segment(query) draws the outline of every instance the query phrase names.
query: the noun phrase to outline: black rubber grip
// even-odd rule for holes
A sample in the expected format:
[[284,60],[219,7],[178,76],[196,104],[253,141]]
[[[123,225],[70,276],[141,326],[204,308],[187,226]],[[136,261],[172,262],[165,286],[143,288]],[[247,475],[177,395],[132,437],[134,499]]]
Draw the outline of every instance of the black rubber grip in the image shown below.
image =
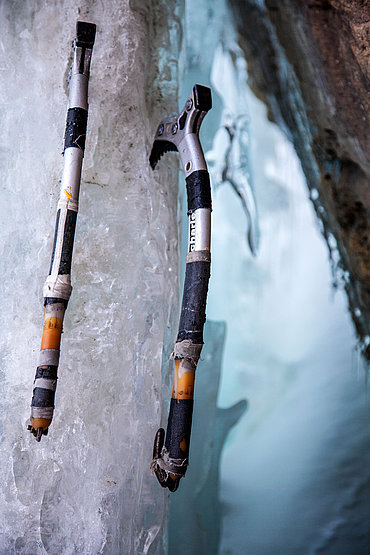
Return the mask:
[[65,135],[65,140],[64,149],[71,147],[75,147],[79,148],[84,152],[85,146],[87,123],[87,119],[88,115],[87,110],[80,108],[71,108],[68,110],[67,117]]
[[77,216],[77,212],[71,210],[67,210],[66,220],[65,223],[63,240],[61,257],[59,269],[58,273],[63,275],[71,273],[71,268],[73,248],[75,232]]
[[48,408],[54,408],[55,392],[51,390],[37,387],[33,391],[33,395],[31,403],[31,407]]
[[191,430],[193,409],[193,400],[184,399],[178,400],[172,398],[171,401],[166,435],[165,446],[168,451],[171,458],[178,459],[184,459],[188,457],[189,451]]
[[49,275],[51,274],[55,255],[56,244],[58,232],[59,223],[60,215],[60,208],[57,212],[55,230],[53,244],[53,248],[52,253],[51,262],[50,266]]
[[212,209],[211,195],[210,180],[208,170],[199,170],[191,173],[186,179],[188,206],[188,214],[191,214],[195,209],[204,208]]
[[57,373],[58,367],[53,365],[50,365],[46,367],[37,367],[36,372],[35,379],[40,378],[51,379],[56,380],[57,378]]
[[64,304],[65,308],[67,308],[68,302],[68,300],[54,297],[44,297],[44,306],[54,304],[59,304],[57,303]]
[[[31,404],[32,407],[47,408],[54,408],[55,391],[39,387],[33,389],[33,394]],[[45,367],[37,367],[36,372],[35,379],[42,378],[49,380],[57,380],[57,374],[58,366],[50,365]]]
[[177,341],[189,339],[194,343],[199,344],[203,344],[203,329],[206,318],[206,303],[210,273],[210,262],[202,261],[197,262],[187,263],[186,268],[182,306]]

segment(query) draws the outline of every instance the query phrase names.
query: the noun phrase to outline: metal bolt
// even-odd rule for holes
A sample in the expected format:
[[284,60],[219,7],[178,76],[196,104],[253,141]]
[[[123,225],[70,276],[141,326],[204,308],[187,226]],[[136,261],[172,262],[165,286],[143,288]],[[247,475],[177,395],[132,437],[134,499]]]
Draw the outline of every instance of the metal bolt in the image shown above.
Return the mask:
[[158,136],[159,136],[163,135],[164,129],[164,128],[163,124],[161,124],[158,129],[158,134],[157,132]]
[[192,99],[189,98],[186,102],[186,110],[188,111],[192,108],[193,104]]
[[178,129],[178,127],[176,123],[172,125],[171,130],[172,134],[176,134]]

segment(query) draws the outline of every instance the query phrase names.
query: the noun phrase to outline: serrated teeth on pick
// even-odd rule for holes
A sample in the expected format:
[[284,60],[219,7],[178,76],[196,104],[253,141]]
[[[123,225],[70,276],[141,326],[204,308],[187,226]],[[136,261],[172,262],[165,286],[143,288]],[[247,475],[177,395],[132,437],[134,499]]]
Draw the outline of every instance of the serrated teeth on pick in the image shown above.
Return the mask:
[[177,151],[177,147],[172,143],[168,141],[161,141],[155,140],[152,149],[149,160],[153,170],[162,156],[166,153],[170,151]]

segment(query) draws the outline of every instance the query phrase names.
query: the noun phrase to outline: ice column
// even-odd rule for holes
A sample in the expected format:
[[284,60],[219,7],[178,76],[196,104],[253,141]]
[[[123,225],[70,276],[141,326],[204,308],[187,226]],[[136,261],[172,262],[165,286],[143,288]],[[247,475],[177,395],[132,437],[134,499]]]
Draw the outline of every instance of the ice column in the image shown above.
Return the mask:
[[[0,325],[1,374],[0,459],[2,474],[0,497],[0,553],[162,553],[166,547],[166,534],[163,530],[167,512],[167,497],[149,473],[153,438],[160,419],[162,353],[174,339],[168,330],[175,330],[178,316],[177,251],[177,159],[169,157],[154,174],[147,163],[155,127],[164,114],[177,109],[177,60],[181,46],[181,1],[115,1],[105,2],[57,0],[23,2],[19,1],[1,3],[0,80],[1,119],[0,166],[1,176],[0,231],[2,302]],[[49,435],[38,445],[26,430],[34,371],[38,357],[42,320],[42,286],[49,267],[56,206],[62,169],[63,137],[67,103],[65,85],[69,64],[68,57],[77,19],[97,23],[97,33],[91,69],[88,131],[72,271],[73,291],[65,320],[54,419]]]

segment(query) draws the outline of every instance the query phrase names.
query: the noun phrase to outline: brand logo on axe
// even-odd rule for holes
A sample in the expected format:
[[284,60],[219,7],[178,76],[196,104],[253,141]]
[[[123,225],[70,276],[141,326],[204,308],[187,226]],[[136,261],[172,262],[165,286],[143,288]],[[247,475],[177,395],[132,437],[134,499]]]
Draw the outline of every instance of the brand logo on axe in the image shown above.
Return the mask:
[[195,215],[194,211],[189,217],[189,241],[188,252],[196,251],[195,250],[196,228]]

